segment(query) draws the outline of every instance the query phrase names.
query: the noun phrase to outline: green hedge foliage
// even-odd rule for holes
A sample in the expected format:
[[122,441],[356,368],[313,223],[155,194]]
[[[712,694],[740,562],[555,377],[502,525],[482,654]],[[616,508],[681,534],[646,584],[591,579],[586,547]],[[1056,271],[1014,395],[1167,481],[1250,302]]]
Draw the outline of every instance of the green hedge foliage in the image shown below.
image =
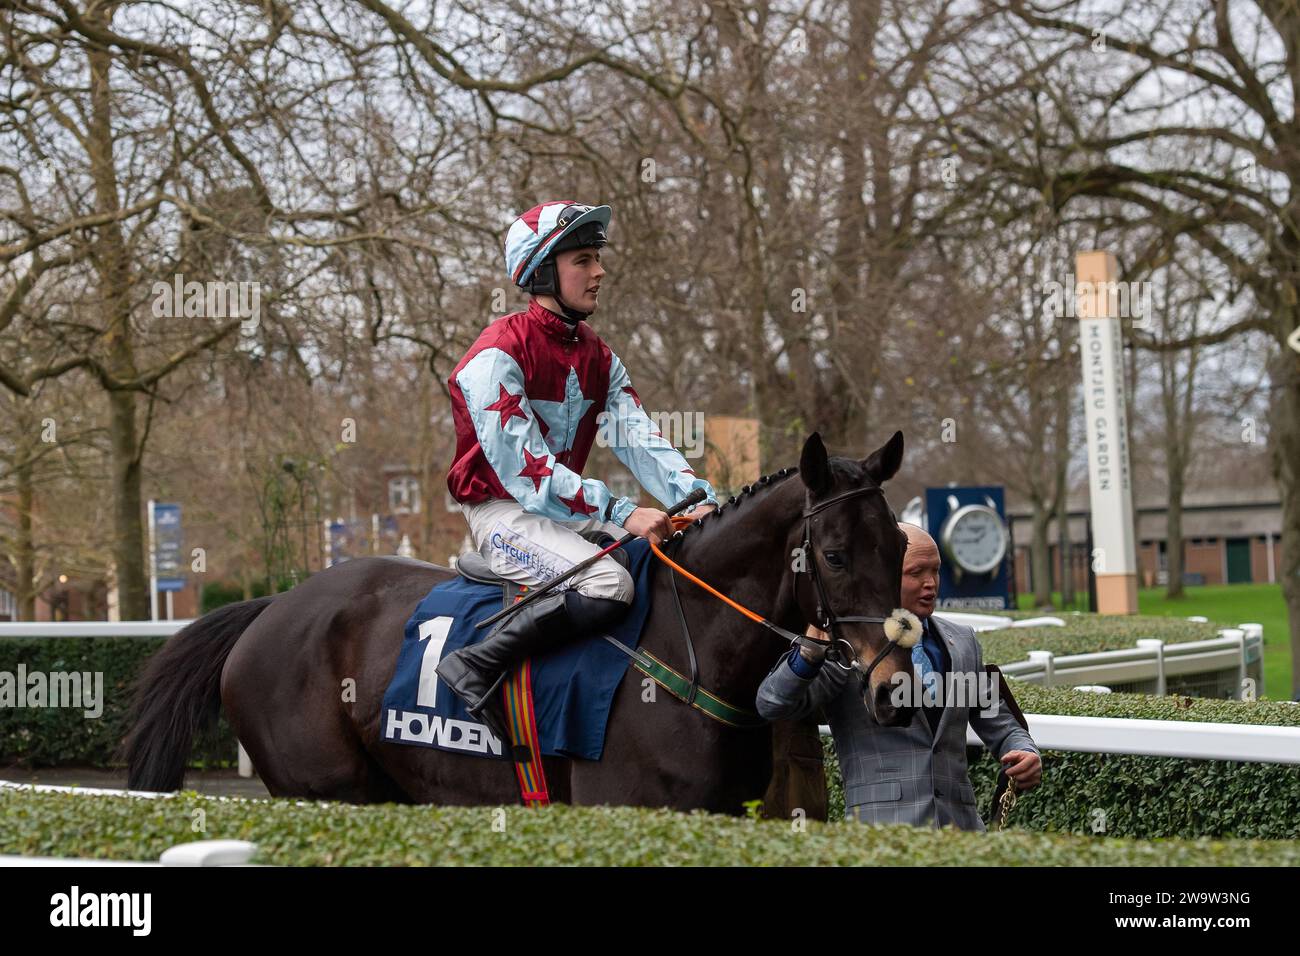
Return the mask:
[[1088,614],[1069,613],[1048,615],[1059,617],[1067,623],[1065,627],[1046,626],[1022,628],[1009,628],[980,632],[979,636],[986,662],[1002,665],[1026,660],[1030,650],[1046,650],[1058,655],[1068,655],[1133,648],[1139,638],[1152,638],[1172,643],[1208,640],[1217,637],[1222,625],[1192,622],[1175,618],[1151,616],[1103,616]]
[[253,862],[283,865],[687,865],[1066,866],[1300,866],[1300,842],[1220,841],[1207,840],[1150,842],[1013,831],[992,835],[919,829],[904,825],[873,827],[852,823],[785,822],[636,808],[554,806],[546,809],[383,805],[362,808],[330,803],[220,800],[189,793],[161,799],[23,792],[0,788],[0,854],[154,860],[168,847],[198,839],[241,839],[255,842],[260,849]]
[[[1013,828],[1093,834],[1095,829],[1114,836],[1161,837],[1205,835],[1278,839],[1300,837],[1300,769],[1290,766],[1093,754],[1047,753],[1043,785],[1020,801],[1011,819]],[[0,639],[0,671],[15,672],[20,661],[30,670],[104,672],[104,713],[99,719],[86,719],[80,709],[0,709],[0,760],[34,767],[67,764],[115,767],[115,756],[125,728],[131,681],[163,639],[121,638]],[[1267,700],[1251,703],[1195,698],[1118,694],[1098,695],[1013,682],[1015,692],[1025,712],[1093,716],[1300,726],[1300,706]],[[232,767],[237,745],[224,720],[214,734],[198,743],[191,762],[194,767]],[[992,758],[984,754],[970,769],[982,810],[986,807],[997,775]],[[843,797],[833,753],[827,759],[833,820],[843,815]],[[1199,639],[1201,625],[1159,619],[1191,634],[1187,639]]]
[[[31,767],[71,764],[104,767],[120,765],[115,756],[127,728],[132,685],[148,658],[166,642],[164,638],[107,637],[103,638],[0,638],[0,670],[17,676],[19,663],[30,673],[84,672],[103,674],[103,712],[98,718],[87,718],[82,707],[0,707],[0,762]],[[237,754],[237,742],[223,719],[216,731],[196,743],[190,765],[197,767],[234,766]]]

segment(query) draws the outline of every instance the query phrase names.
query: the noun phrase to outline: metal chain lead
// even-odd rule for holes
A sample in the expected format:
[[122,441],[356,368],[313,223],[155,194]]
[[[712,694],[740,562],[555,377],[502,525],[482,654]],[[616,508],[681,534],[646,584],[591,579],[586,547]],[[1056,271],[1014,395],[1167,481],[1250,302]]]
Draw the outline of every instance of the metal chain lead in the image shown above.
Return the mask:
[[1009,816],[1017,801],[1017,789],[1015,780],[1008,775],[1008,785],[1000,799],[1000,816],[998,829],[1002,830],[1006,828]]

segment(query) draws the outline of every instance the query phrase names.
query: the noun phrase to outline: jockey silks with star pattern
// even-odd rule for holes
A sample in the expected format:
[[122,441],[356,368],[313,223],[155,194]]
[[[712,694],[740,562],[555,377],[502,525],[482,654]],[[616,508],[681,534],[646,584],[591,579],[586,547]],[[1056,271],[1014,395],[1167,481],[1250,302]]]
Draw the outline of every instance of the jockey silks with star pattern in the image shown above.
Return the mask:
[[611,554],[601,556],[596,540],[625,531],[645,537],[670,533],[665,513],[613,495],[603,482],[582,475],[592,445],[602,428],[616,454],[646,489],[668,507],[701,487],[712,504],[714,492],[652,424],[620,360],[585,321],[595,307],[603,274],[599,256],[611,210],[563,201],[534,207],[513,222],[506,239],[506,266],[515,284],[533,294],[527,309],[493,321],[456,366],[448,383],[458,444],[447,485],[469,524],[470,540],[498,577],[532,588],[584,564],[557,589],[519,606],[482,640],[439,659],[437,678],[465,701],[469,716],[486,724],[497,737],[508,737],[499,691],[505,675],[522,660],[547,653],[570,640],[605,633],[633,601],[635,583],[627,568]]
[[[559,521],[601,520],[621,527],[638,504],[628,497],[614,497],[604,483],[581,474],[598,431],[601,413],[609,413],[603,429],[615,454],[646,489],[667,507],[701,487],[711,503],[716,499],[710,483],[697,476],[680,453],[663,437],[643,408],[623,363],[585,321],[569,322],[532,299],[527,309],[501,318],[488,325],[448,379],[458,446],[447,480],[452,498],[465,505],[496,499],[515,499],[526,511]],[[536,264],[538,254],[554,247],[565,236],[564,210],[585,210],[570,225],[579,226],[593,217],[592,208],[553,202],[531,210],[513,224],[507,244],[507,265],[515,278]]]
[[630,469],[641,485],[667,507],[699,487],[713,500],[713,490],[706,480],[695,475],[682,455],[665,439],[647,415],[621,361],[584,321],[571,325],[533,300],[526,310],[497,319],[481,335],[454,370],[448,382],[458,443],[447,486],[455,501],[471,504],[495,498],[514,498],[528,511],[561,521],[582,520],[593,514],[620,527],[638,504],[626,497],[615,498],[603,482],[581,476],[599,428],[598,417],[608,411],[605,432],[617,457]]

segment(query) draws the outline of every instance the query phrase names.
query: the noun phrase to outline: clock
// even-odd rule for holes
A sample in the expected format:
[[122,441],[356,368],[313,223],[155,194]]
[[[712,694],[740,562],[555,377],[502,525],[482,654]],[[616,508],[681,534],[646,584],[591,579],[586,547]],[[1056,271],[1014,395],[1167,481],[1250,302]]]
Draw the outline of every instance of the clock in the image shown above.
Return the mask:
[[1005,558],[1008,544],[1008,534],[1004,523],[995,509],[983,504],[969,504],[957,508],[948,515],[940,530],[939,545],[954,569],[954,578],[958,580],[965,574],[983,575],[995,572]]

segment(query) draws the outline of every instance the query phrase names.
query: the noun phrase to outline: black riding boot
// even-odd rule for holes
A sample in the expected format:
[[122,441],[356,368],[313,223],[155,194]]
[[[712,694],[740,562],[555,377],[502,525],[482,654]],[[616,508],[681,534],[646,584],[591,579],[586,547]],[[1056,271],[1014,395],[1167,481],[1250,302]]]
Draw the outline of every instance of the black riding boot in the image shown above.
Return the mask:
[[508,618],[482,641],[445,657],[436,668],[437,675],[467,704],[470,715],[484,723],[508,746],[509,738],[498,691],[502,680],[513,666],[525,659],[547,653],[570,639],[592,635],[610,626],[626,612],[628,606],[616,600],[586,597],[573,589],[545,596],[531,603]]

